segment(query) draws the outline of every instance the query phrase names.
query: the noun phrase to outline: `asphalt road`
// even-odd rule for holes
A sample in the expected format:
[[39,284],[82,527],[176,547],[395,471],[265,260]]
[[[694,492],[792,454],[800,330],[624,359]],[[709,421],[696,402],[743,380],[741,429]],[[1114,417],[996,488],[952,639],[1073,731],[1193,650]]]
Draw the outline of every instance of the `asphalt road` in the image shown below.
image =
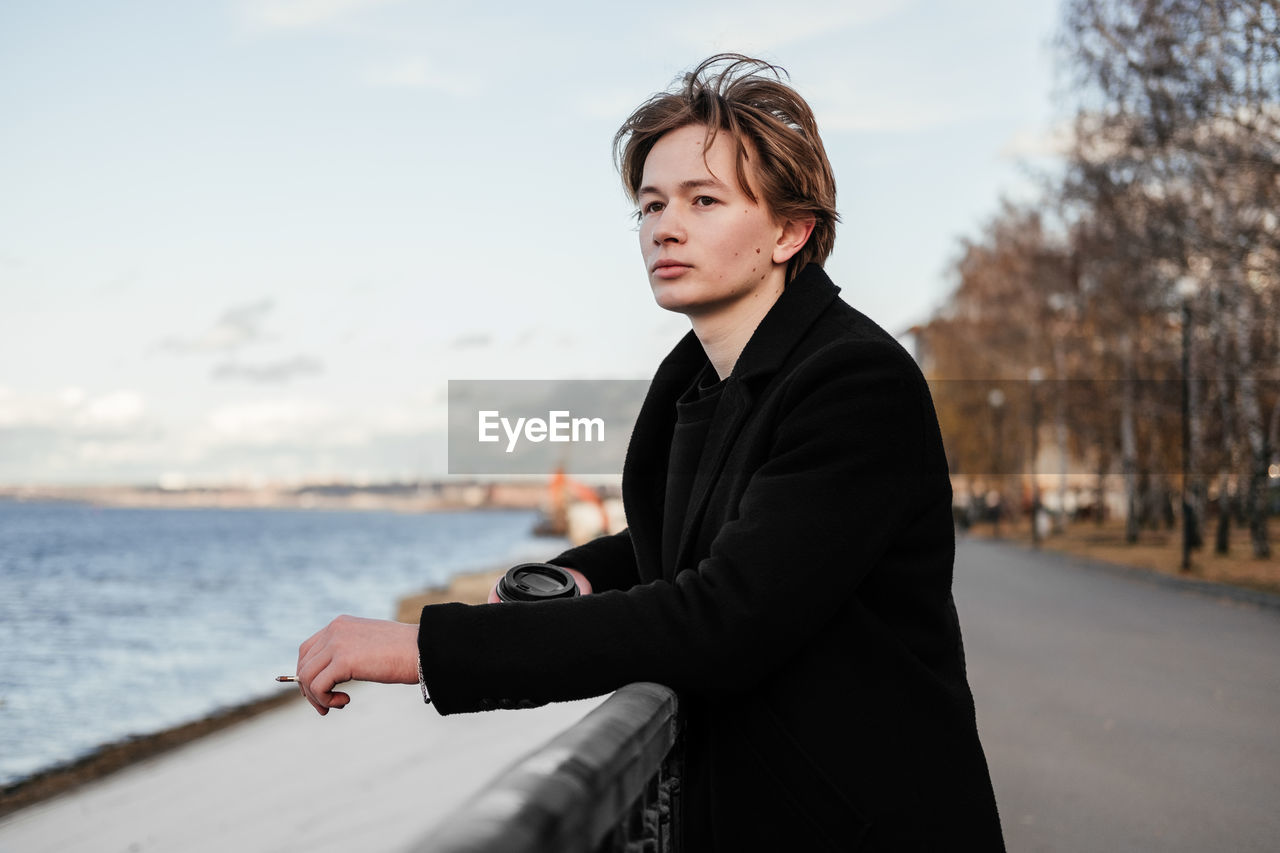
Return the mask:
[[1280,608],[1215,596],[1014,544],[962,539],[958,548],[955,589],[980,727],[1010,851],[1280,851]]

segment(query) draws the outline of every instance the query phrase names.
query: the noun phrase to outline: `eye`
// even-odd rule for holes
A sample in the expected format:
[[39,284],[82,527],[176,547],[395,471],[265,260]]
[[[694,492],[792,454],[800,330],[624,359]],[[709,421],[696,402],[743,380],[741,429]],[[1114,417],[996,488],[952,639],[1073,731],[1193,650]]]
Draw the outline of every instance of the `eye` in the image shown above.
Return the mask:
[[664,203],[657,201],[649,201],[641,206],[639,213],[643,216],[653,213],[659,212],[665,207]]
[[709,207],[718,203],[718,200],[709,196],[702,195],[704,196],[697,196],[693,201],[694,205],[700,207]]

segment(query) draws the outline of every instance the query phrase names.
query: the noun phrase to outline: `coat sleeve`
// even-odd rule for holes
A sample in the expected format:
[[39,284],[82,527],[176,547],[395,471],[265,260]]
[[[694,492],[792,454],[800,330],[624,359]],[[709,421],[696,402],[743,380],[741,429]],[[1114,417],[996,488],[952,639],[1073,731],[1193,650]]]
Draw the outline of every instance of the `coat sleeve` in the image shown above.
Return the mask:
[[625,529],[612,535],[602,536],[565,551],[547,562],[579,571],[590,581],[593,591],[597,593],[613,590],[625,590],[638,583],[638,569],[629,529]]
[[786,379],[768,450],[742,491],[737,517],[717,531],[708,557],[675,577],[571,600],[470,606],[451,603],[424,607],[418,635],[423,674],[435,707],[442,714],[495,708],[520,707],[603,694],[633,681],[655,681],[681,691],[723,694],[753,689],[814,636],[855,593],[918,503],[928,427],[933,415],[922,380],[904,352],[884,342],[843,340],[814,353]]

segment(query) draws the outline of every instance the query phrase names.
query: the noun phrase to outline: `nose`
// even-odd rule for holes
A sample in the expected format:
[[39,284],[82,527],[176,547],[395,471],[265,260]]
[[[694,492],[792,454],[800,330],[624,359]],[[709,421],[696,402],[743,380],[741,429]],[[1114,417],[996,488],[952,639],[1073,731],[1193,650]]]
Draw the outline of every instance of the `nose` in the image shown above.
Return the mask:
[[684,242],[686,235],[683,223],[672,207],[666,207],[656,214],[653,221],[651,234],[653,242],[656,244]]

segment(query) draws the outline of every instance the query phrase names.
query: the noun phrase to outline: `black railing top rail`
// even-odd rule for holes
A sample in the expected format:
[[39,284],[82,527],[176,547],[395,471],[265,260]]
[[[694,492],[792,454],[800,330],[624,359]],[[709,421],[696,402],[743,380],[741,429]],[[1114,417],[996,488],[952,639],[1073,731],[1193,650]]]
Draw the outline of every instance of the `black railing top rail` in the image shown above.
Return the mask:
[[417,853],[539,853],[546,851],[573,853],[592,851],[644,791],[676,741],[677,701],[674,692],[661,685],[641,682],[622,687],[580,721],[508,769],[435,830],[408,849]]

